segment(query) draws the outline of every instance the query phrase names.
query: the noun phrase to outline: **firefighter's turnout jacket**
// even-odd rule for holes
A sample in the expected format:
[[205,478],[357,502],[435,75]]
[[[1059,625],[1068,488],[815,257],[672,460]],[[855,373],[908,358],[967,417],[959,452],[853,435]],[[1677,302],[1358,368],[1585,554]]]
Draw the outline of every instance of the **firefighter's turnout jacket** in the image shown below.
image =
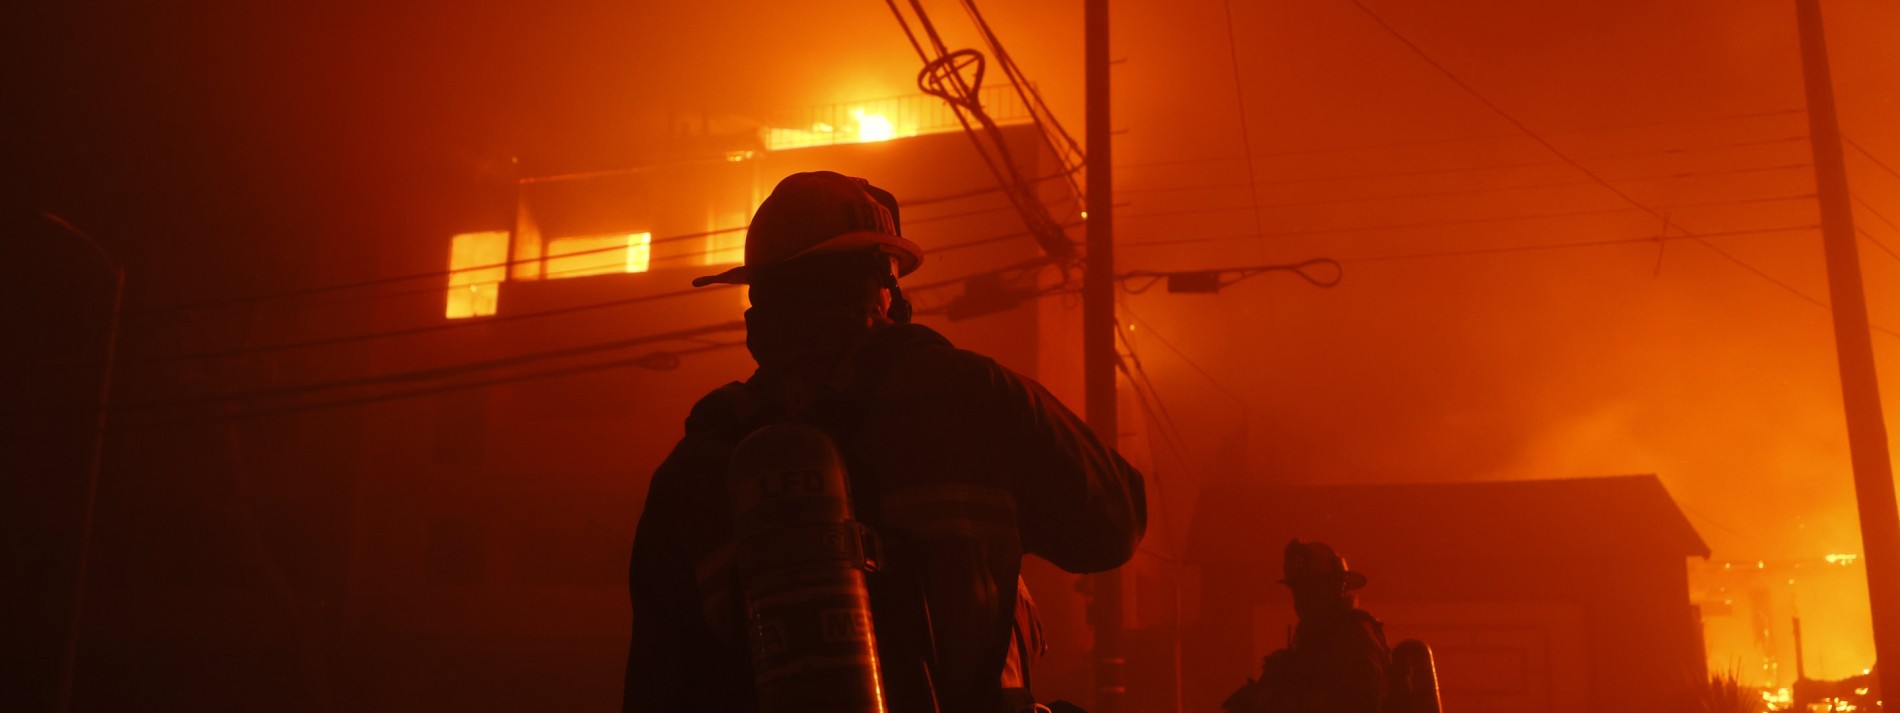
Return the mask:
[[1290,646],[1265,657],[1259,680],[1250,680],[1223,703],[1227,713],[1379,713],[1387,709],[1388,689],[1387,674],[1391,656],[1380,622],[1369,613],[1359,608],[1343,608],[1299,620]]
[[633,616],[624,705],[626,711],[748,711],[756,709],[744,631],[744,612],[730,559],[732,534],[726,484],[728,459],[738,441],[760,426],[793,418],[820,426],[837,442],[848,468],[858,518],[879,534],[885,554],[881,568],[868,577],[885,696],[892,713],[930,711],[932,690],[943,713],[997,713],[1009,707],[1005,670],[1019,671],[1037,652],[1017,619],[1020,557],[1033,553],[1070,572],[1095,572],[1117,567],[1130,559],[1146,527],[1146,504],[1141,476],[1040,385],[915,324],[875,327],[853,343],[824,378],[792,388],[768,369],[704,397],[688,417],[685,436],[654,474],[636,534],[630,576]]

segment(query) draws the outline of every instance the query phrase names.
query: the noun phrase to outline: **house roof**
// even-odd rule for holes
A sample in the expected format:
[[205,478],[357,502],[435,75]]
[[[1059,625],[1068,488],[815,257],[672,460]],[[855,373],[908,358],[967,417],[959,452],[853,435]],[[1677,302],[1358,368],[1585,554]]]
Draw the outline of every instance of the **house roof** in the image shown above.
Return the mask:
[[1438,560],[1528,557],[1575,559],[1626,556],[1709,556],[1707,546],[1654,474],[1592,478],[1462,483],[1316,486],[1263,486],[1213,485],[1203,490],[1188,536],[1187,559],[1199,562],[1278,562],[1284,542],[1294,537],[1326,541],[1345,553],[1378,550],[1393,556]]

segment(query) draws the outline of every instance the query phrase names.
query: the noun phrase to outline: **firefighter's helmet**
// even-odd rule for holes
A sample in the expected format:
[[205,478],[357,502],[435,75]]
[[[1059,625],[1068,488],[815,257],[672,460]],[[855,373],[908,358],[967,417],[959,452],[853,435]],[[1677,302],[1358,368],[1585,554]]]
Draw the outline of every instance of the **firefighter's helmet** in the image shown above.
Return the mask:
[[1281,582],[1291,587],[1312,586],[1339,586],[1342,592],[1364,587],[1367,581],[1364,575],[1348,568],[1345,560],[1328,545],[1318,541],[1304,542],[1296,538],[1289,542],[1284,553],[1284,577]]
[[747,230],[743,264],[719,274],[694,279],[694,287],[715,284],[750,284],[757,270],[814,254],[873,250],[895,259],[898,278],[912,273],[923,260],[923,251],[917,244],[901,236],[897,201],[890,193],[870,184],[867,180],[827,171],[797,173],[783,179],[759,206]]

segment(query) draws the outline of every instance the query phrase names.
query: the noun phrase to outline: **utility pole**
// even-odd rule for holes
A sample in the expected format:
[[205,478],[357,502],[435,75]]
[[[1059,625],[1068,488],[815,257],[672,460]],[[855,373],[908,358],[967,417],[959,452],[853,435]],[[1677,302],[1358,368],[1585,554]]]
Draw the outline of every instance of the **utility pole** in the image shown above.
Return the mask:
[[[1086,421],[1104,445],[1116,447],[1118,426],[1115,334],[1119,328],[1114,309],[1112,158],[1108,0],[1085,0],[1086,186],[1086,252],[1083,279],[1083,338]],[[1095,691],[1093,710],[1099,713],[1123,713],[1125,696],[1124,667],[1121,640],[1123,599],[1120,573],[1112,571],[1092,576],[1089,614],[1094,630],[1093,664]]]
[[1836,342],[1867,579],[1881,690],[1886,698],[1900,696],[1900,572],[1900,504],[1896,500],[1892,468],[1878,386],[1841,141],[1835,107],[1819,0],[1795,0],[1800,34],[1811,141]]

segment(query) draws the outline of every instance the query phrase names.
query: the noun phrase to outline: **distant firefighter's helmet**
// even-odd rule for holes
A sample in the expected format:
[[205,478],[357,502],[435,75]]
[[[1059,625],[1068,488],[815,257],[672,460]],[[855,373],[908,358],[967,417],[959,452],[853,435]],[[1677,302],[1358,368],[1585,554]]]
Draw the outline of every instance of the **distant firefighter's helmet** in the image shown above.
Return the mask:
[[1284,553],[1284,577],[1281,582],[1291,587],[1328,586],[1339,586],[1342,592],[1364,587],[1367,581],[1364,575],[1348,568],[1345,560],[1328,545],[1321,542],[1304,542],[1296,538],[1289,542]]

